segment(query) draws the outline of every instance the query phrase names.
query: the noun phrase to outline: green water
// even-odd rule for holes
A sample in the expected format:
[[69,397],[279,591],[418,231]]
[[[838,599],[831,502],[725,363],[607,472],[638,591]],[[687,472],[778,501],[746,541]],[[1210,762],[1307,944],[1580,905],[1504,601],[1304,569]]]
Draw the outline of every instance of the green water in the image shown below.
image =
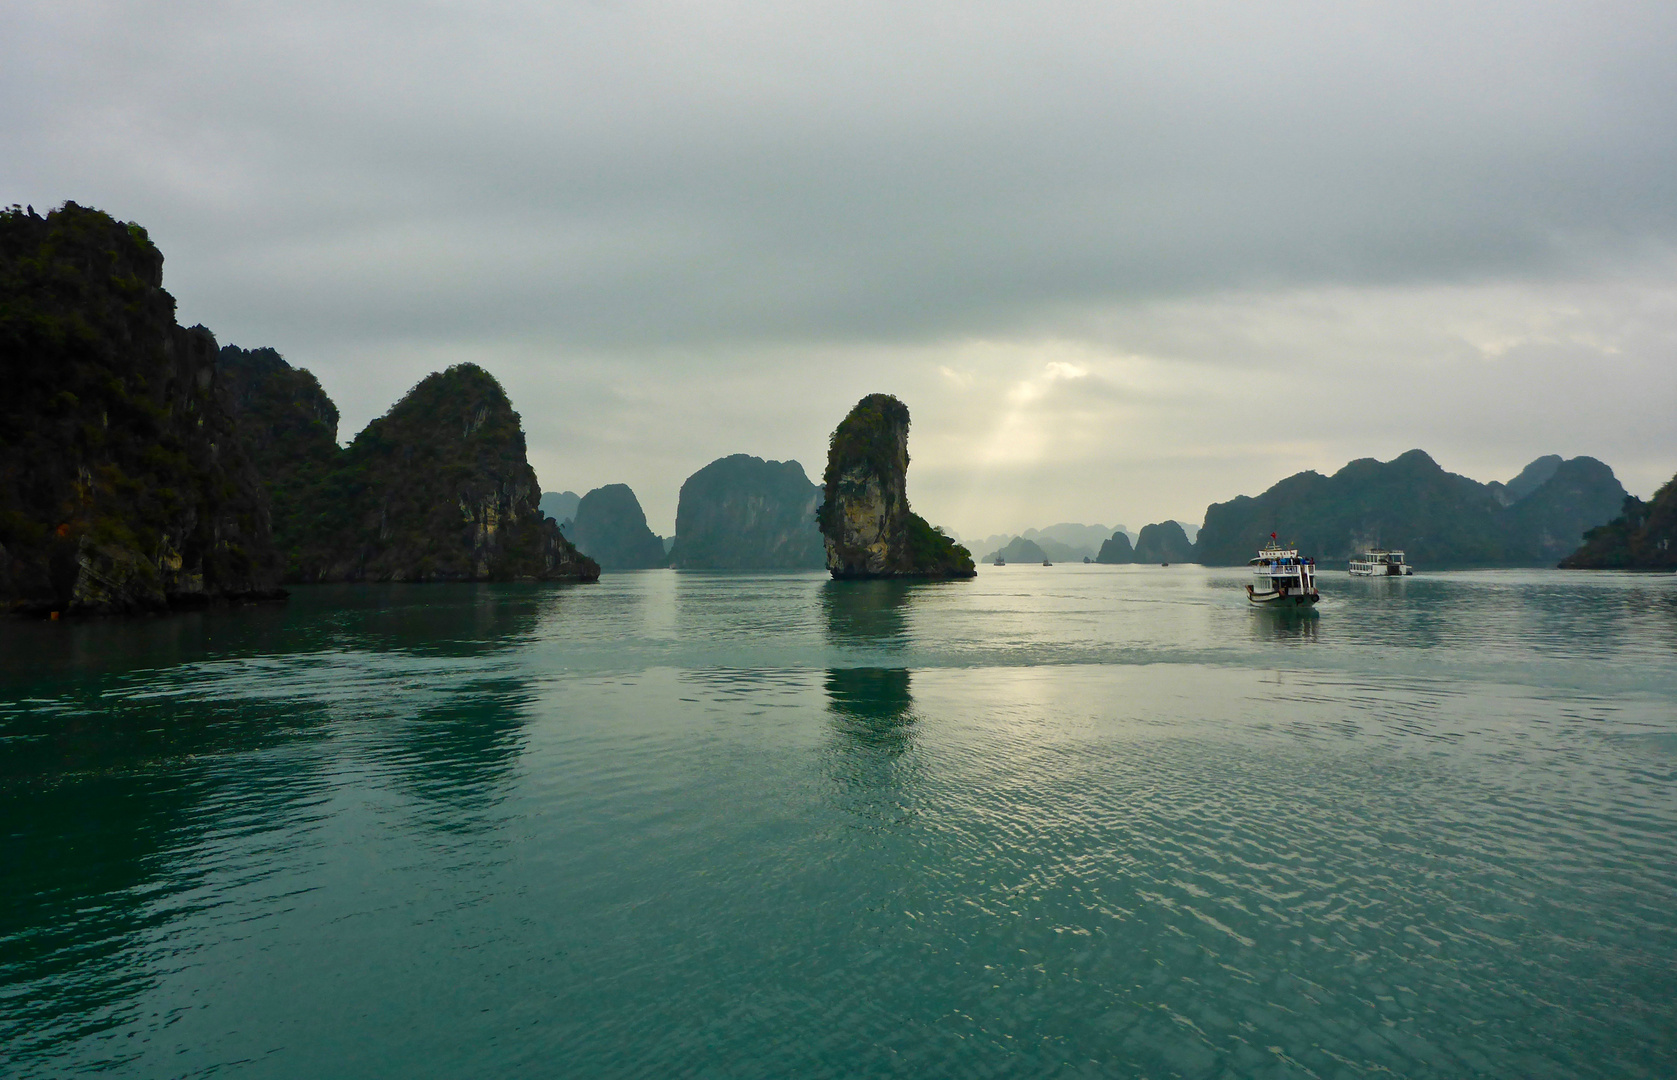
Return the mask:
[[549,1076],[1671,1077],[1677,1065],[1677,578],[1490,571],[1374,581],[1327,575],[1319,618],[1247,610],[1237,570],[1064,566],[988,569],[974,582],[912,586],[829,582],[819,575],[615,574],[595,586],[383,586],[299,589],[287,607],[137,621],[0,625],[0,1075],[459,1077]]

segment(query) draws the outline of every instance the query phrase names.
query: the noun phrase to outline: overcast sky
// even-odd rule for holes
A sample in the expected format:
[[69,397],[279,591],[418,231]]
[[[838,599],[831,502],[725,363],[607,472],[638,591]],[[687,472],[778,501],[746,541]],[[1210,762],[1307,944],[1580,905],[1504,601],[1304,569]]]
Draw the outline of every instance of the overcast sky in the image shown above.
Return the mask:
[[7,2],[0,40],[0,200],[50,208],[69,198],[145,225],[161,248],[182,323],[206,323],[223,343],[272,347],[317,374],[342,411],[345,440],[430,371],[468,359],[498,375],[521,413],[544,489],[631,484],[657,532],[671,531],[680,482],[710,460],[735,451],[798,460],[817,478],[831,428],[865,392],[896,392],[912,410],[910,497],[921,513],[970,537],[1069,520],[1137,526],[1169,517],[1199,523],[1207,503],[1258,492],[1288,473],[1424,448],[1452,472],[1504,480],[1540,453],[1599,456],[1644,497],[1677,469],[1677,3],[1634,4],[866,3],[285,2]]

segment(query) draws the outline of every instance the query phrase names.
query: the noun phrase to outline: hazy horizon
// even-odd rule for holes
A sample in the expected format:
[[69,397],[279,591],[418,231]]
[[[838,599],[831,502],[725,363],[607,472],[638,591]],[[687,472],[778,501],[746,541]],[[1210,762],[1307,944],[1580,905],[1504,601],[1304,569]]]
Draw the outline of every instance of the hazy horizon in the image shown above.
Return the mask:
[[1258,493],[1288,474],[1424,449],[1450,472],[1504,482],[1539,455],[1596,456],[1644,498],[1677,470],[1677,7],[1655,4],[1415,4],[1387,10],[1318,5],[845,5],[359,5],[13,4],[0,53],[0,201],[48,209],[70,199],[144,225],[162,250],[181,322],[207,324],[223,344],[271,348],[320,377],[351,437],[430,371],[472,360],[499,377],[524,419],[532,462],[546,491],[629,483],[658,533],[671,532],[680,482],[731,452],[799,462],[818,478],[829,432],[864,393],[894,392],[913,412],[909,497],[924,516],[971,537],[1065,522],[1200,522],[1207,504]]

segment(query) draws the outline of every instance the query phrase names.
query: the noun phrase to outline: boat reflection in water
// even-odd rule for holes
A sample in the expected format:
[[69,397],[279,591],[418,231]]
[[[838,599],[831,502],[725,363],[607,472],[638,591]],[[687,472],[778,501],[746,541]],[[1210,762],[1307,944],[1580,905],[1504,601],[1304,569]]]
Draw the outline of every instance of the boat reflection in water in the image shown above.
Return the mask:
[[1261,642],[1317,642],[1318,630],[1321,621],[1315,607],[1289,607],[1261,606],[1254,609],[1252,620],[1252,634],[1254,639]]

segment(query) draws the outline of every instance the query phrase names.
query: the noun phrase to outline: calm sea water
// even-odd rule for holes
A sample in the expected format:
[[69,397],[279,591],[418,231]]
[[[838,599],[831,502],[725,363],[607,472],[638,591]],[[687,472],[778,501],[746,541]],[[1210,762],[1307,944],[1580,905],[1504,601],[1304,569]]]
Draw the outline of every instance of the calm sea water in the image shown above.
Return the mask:
[[969,584],[830,583],[821,575],[614,574],[595,586],[383,586],[299,589],[287,607],[150,620],[0,626],[0,1075],[455,1077],[549,1076],[1668,1077],[1677,1072],[1677,578],[1483,571],[1371,582],[1329,575],[1317,618],[1247,610],[1237,570],[1079,566],[990,568]]

